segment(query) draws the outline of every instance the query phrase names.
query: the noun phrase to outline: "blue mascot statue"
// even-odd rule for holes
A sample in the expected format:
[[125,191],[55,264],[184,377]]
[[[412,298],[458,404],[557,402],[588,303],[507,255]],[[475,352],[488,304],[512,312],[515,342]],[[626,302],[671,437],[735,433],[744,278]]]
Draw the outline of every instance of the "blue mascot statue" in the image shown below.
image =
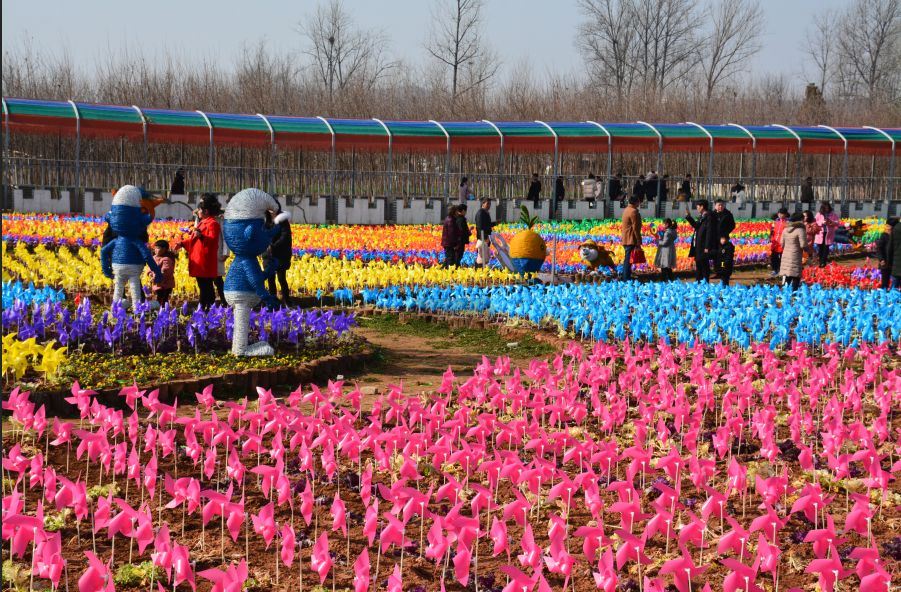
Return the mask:
[[142,200],[148,196],[143,188],[125,184],[114,194],[110,212],[104,217],[115,237],[101,249],[101,261],[103,274],[114,281],[113,302],[123,300],[126,284],[128,284],[132,308],[142,301],[142,289],[141,278],[145,262],[154,274],[154,281],[159,282],[163,274],[155,262],[147,245],[147,229],[153,216],[142,211]]
[[267,342],[259,342],[248,346],[249,320],[251,308],[261,302],[270,307],[278,307],[281,303],[266,289],[265,280],[273,276],[278,267],[278,262],[273,258],[265,271],[260,268],[258,257],[263,254],[280,231],[279,223],[291,218],[287,212],[280,213],[274,218],[275,225],[268,229],[264,225],[267,212],[277,212],[281,209],[279,204],[273,197],[261,190],[251,188],[243,190],[232,197],[225,208],[223,234],[225,243],[234,254],[234,259],[226,276],[224,287],[226,301],[234,310],[232,353],[239,356],[265,356],[274,354],[274,350]]

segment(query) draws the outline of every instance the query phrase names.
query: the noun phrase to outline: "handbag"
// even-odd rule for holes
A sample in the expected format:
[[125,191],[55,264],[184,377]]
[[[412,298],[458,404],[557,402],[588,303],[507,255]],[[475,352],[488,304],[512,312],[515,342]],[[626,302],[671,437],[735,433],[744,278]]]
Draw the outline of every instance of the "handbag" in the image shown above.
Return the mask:
[[642,264],[646,264],[647,262],[646,256],[642,248],[638,247],[631,252],[630,261],[632,265]]

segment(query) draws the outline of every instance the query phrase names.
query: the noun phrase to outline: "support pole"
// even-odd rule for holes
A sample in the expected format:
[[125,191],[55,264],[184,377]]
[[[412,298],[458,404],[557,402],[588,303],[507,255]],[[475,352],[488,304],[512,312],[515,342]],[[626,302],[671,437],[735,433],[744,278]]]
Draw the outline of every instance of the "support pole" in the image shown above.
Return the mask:
[[269,170],[269,178],[268,193],[273,194],[275,193],[275,172],[274,163],[277,147],[275,139],[275,133],[273,128],[267,117],[259,113],[255,114],[262,119],[270,133],[270,147]]
[[434,120],[428,120],[438,127],[444,134],[446,138],[446,153],[444,169],[445,184],[444,191],[445,200],[450,200],[450,175],[451,153],[451,140],[449,134],[444,126],[440,123]]
[[[74,101],[70,100],[68,102],[73,109],[76,120],[76,133],[75,156],[75,188],[76,194],[75,198],[76,204],[78,204],[81,191],[80,149],[80,113],[78,108]],[[71,205],[71,196],[70,198],[70,207]]]
[[212,124],[208,117],[204,112],[197,110],[196,112],[200,114],[208,125],[209,131],[208,167],[207,191],[212,191],[216,190],[212,181],[213,177],[214,157],[214,133]]
[[505,186],[505,171],[504,136],[503,134],[496,124],[488,120],[482,120],[482,122],[488,124],[493,128],[500,138],[499,157],[500,179],[499,196],[503,197]]
[[330,171],[330,184],[331,186],[330,191],[332,199],[336,197],[336,180],[335,176],[336,156],[336,136],[334,130],[329,122],[323,116],[317,116],[318,119],[322,121],[329,131],[331,138],[331,148],[329,169]]
[[[535,120],[535,122],[545,126],[550,131],[553,136],[554,140],[553,176],[552,186],[553,196],[556,190],[556,179],[558,175],[559,143],[559,138],[556,132],[550,125],[543,121]],[[555,202],[553,197],[549,209],[549,219],[555,212],[554,206]]]
[[388,138],[387,171],[388,180],[387,191],[387,197],[392,197],[393,191],[393,156],[392,152],[393,142],[393,137],[387,125],[380,119],[373,118],[373,120],[377,122],[382,126],[386,133]]
[[[4,98],[2,101],[2,109],[5,122],[3,154],[4,164],[3,169],[8,172],[11,171],[11,156],[9,146],[10,127],[8,106]],[[9,175],[9,179],[4,179],[2,192],[3,202],[2,207],[5,208],[13,209],[12,199],[7,204],[9,186],[11,186],[12,179],[12,175]]]
[[607,138],[607,152],[606,175],[606,179],[603,196],[604,211],[603,218],[608,216],[606,204],[610,201],[610,185],[612,174],[612,137],[606,127],[594,121],[588,120],[587,123],[597,126],[604,133]]
[[887,192],[886,201],[889,202],[894,198],[894,180],[895,172],[896,150],[896,142],[892,136],[883,130],[881,129],[869,126],[863,126],[867,129],[870,129],[878,132],[888,139],[891,143],[891,155],[889,163],[888,185]]
[[848,198],[848,139],[840,132],[831,126],[821,125],[819,127],[826,129],[834,133],[842,140],[844,145],[842,171],[842,193],[841,197],[842,209],[844,209],[847,204]]

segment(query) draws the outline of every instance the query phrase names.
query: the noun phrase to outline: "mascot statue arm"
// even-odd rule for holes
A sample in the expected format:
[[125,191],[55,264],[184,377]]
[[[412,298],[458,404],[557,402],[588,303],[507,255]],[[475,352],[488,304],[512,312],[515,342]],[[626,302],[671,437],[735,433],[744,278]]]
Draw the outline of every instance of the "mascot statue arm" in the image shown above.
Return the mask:
[[119,239],[115,238],[102,247],[101,252],[101,266],[103,275],[110,279],[114,279],[114,274],[112,264],[112,260],[113,252],[115,248],[115,243]]

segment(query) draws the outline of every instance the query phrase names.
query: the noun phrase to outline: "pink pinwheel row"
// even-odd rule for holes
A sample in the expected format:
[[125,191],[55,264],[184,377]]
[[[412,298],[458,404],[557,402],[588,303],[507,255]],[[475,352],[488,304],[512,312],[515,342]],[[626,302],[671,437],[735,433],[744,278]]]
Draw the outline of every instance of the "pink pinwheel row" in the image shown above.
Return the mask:
[[[854,540],[855,572],[862,590],[887,590],[889,573],[872,534],[901,463],[885,464],[901,451],[901,430],[891,430],[890,413],[901,406],[901,377],[887,347],[816,351],[798,345],[781,357],[762,346],[743,352],[725,348],[597,344],[588,352],[576,343],[549,362],[536,360],[523,369],[511,368],[508,359],[484,360],[466,380],[458,380],[449,369],[434,397],[427,403],[395,386],[364,414],[361,391],[331,382],[327,389],[296,390],[281,401],[260,389],[257,407],[213,399],[211,387],[198,394],[193,415],[178,415],[179,406],[131,386],[120,393],[133,414],[110,409],[75,384],[68,400],[80,410],[79,424],[55,420],[49,430],[42,408],[35,410],[26,393],[14,391],[2,405],[27,432],[55,447],[66,446],[66,476],[47,464],[40,451],[29,458],[17,443],[4,454],[3,469],[15,479],[17,489],[3,500],[3,540],[10,540],[13,557],[31,556],[35,576],[58,584],[63,568],[58,536],[43,530],[43,503],[72,509],[78,523],[90,518],[93,535],[105,531],[114,546],[106,563],[87,550],[88,567],[79,580],[80,591],[110,589],[116,539],[130,539],[164,571],[169,584],[196,583],[189,549],[172,540],[161,509],[201,514],[202,524],[238,540],[254,532],[287,568],[300,558],[299,534],[281,509],[295,506],[308,529],[317,514],[314,487],[323,477],[331,484],[330,527],[316,536],[308,566],[323,581],[337,569],[329,551],[329,531],[347,539],[352,528],[360,528],[368,544],[352,563],[354,589],[367,591],[376,580],[382,555],[396,547],[402,557],[388,578],[388,589],[401,590],[405,554],[415,547],[415,534],[429,543],[419,551],[440,567],[442,589],[448,568],[463,587],[478,573],[479,553],[503,558],[508,591],[550,589],[548,579],[573,588],[577,578],[609,591],[625,578],[626,565],[636,563],[640,588],[662,590],[668,579],[683,592],[717,560],[729,570],[720,587],[730,592],[757,590],[764,574],[777,584],[788,537],[784,531],[795,514],[812,525],[798,544],[810,544],[815,558],[806,567],[825,591],[851,575],[838,550]],[[247,562],[197,573],[219,590],[237,590],[248,575]],[[820,485],[819,474],[840,480],[859,475],[867,493],[848,497],[849,508]],[[126,497],[86,497],[92,467],[100,479],[125,477]],[[179,449],[195,467],[181,478],[158,470],[163,459],[177,460]],[[648,545],[665,547],[666,560],[654,575],[649,573]],[[86,479],[68,477],[69,451],[74,446]],[[255,514],[247,505],[248,488],[268,500]],[[359,475],[359,493],[340,487],[342,474]],[[749,458],[775,466],[751,480]],[[347,505],[358,497],[365,511],[362,520],[348,516]],[[26,514],[26,488],[44,491]],[[784,456],[793,449],[802,472],[791,472]],[[142,502],[132,506],[127,491],[132,480]],[[516,543],[507,534],[513,524],[524,532]],[[440,477],[437,483],[423,475],[427,464]],[[581,540],[581,553],[571,553],[568,541]],[[216,489],[201,486],[216,475]],[[370,553],[376,553],[375,578],[372,574]],[[693,504],[687,490],[703,499]]]

